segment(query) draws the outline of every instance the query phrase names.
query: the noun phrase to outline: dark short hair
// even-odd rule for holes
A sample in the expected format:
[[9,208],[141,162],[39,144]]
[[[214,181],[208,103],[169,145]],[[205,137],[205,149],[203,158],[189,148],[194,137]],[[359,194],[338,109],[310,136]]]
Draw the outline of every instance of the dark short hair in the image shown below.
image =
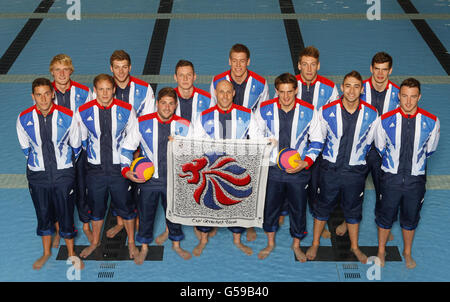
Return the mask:
[[371,66],[374,66],[374,64],[389,63],[389,68],[391,68],[393,64],[393,60],[391,56],[388,53],[384,52],[377,52],[372,59]]
[[187,60],[183,60],[183,58],[181,61],[180,59],[176,65],[175,70],[175,75],[177,72],[178,68],[183,67],[189,66],[192,67],[193,71],[195,72],[194,66],[193,63]]
[[316,47],[312,46],[308,46],[301,51],[299,55],[298,62],[300,62],[302,57],[305,56],[307,56],[315,58],[318,60],[319,60],[320,53],[318,49]]
[[413,78],[408,78],[404,80],[403,81],[400,86],[400,89],[404,86],[411,88],[417,87],[419,91],[419,95],[421,91],[421,85],[419,81],[417,79]]
[[283,73],[276,78],[274,82],[275,88],[278,89],[279,85],[284,84],[293,84],[293,88],[295,89],[298,87],[298,83],[296,77],[293,75],[289,73]]
[[41,86],[46,86],[50,87],[51,91],[53,91],[54,90],[50,80],[46,78],[36,78],[32,83],[32,93],[34,93],[35,88]]
[[350,72],[345,75],[343,81],[342,80],[343,85],[345,81],[348,77],[352,77],[358,79],[361,83],[362,86],[363,81],[362,77],[358,71],[353,70],[353,71]]
[[105,81],[103,80],[109,81],[112,85],[114,88],[115,84],[114,79],[111,75],[105,74],[99,74],[94,78],[93,83],[94,87],[96,87],[96,84],[101,81]]
[[250,52],[248,48],[245,45],[241,44],[238,43],[238,44],[233,45],[231,49],[230,48],[229,56],[231,59],[231,55],[233,52],[238,53],[242,53],[240,52],[246,53],[247,59],[250,59]]
[[164,87],[158,92],[157,101],[161,100],[163,97],[167,96],[171,97],[177,102],[178,100],[176,92],[172,87]]
[[113,66],[113,61],[118,60],[118,61],[127,60],[130,65],[131,65],[131,59],[129,54],[123,50],[115,50],[111,56],[110,59],[110,65]]

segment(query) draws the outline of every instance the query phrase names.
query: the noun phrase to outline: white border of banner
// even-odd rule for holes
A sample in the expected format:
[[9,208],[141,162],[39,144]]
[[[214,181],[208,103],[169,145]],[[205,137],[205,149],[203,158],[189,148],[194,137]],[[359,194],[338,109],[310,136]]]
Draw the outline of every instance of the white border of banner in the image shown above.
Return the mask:
[[167,205],[166,218],[173,223],[179,223],[183,225],[219,227],[234,227],[238,226],[247,228],[252,227],[258,227],[262,228],[263,221],[267,179],[268,175],[269,159],[273,147],[269,143],[267,139],[261,140],[227,140],[231,142],[249,145],[254,145],[263,147],[263,154],[262,165],[259,166],[259,187],[260,185],[257,198],[258,199],[256,213],[256,217],[253,219],[244,219],[210,218],[193,218],[175,217],[170,209],[173,207],[174,198],[173,187],[173,144],[179,141],[187,140],[196,142],[197,143],[206,143],[210,144],[218,141],[215,140],[187,138],[176,136],[173,141],[169,141],[167,151]]

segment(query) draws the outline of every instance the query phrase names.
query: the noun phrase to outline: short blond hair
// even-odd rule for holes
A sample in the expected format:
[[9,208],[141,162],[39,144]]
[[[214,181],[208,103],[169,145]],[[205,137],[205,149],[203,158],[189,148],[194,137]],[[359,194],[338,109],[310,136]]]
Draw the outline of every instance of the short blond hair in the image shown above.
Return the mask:
[[70,71],[74,72],[74,68],[73,66],[71,57],[65,54],[59,54],[55,56],[54,56],[50,63],[49,70],[51,74],[53,67],[56,63],[61,63],[66,66],[67,66],[72,70]]

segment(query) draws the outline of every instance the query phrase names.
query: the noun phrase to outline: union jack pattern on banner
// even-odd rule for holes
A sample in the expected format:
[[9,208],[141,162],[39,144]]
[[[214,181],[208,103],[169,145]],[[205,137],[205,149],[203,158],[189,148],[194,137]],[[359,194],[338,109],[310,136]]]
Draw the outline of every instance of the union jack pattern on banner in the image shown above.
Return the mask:
[[237,140],[221,140],[217,141],[188,139],[177,137],[174,141],[169,143],[168,154],[168,184],[167,217],[170,221],[187,225],[208,226],[229,226],[258,227],[262,226],[269,154],[271,149],[265,141]]

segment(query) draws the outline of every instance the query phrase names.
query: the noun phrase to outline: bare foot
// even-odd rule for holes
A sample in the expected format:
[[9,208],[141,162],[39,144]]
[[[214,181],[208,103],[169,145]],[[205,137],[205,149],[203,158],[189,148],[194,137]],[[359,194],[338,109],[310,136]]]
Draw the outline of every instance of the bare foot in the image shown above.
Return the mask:
[[167,228],[166,229],[166,230],[156,238],[155,243],[159,245],[165,244],[164,243],[168,238],[169,232]]
[[246,238],[247,236],[247,241],[251,242],[256,240],[256,236],[257,237],[255,229],[252,227],[253,228],[248,228],[247,231]]
[[86,258],[101,244],[91,244],[91,245],[82,250],[81,254],[80,252],[80,257],[82,258]]
[[416,263],[415,261],[410,254],[407,254],[403,253],[404,258],[406,263],[406,267],[409,269],[414,269],[416,267]]
[[213,228],[212,229],[208,234],[208,237],[211,238],[215,236],[217,232],[217,229],[219,228],[215,227]]
[[60,234],[59,236],[58,232],[56,232],[54,238],[53,236],[52,244],[52,248],[56,248],[55,249],[59,248],[60,240]]
[[207,243],[207,241],[205,242],[200,241],[198,245],[193,249],[193,255],[197,257],[201,255]]
[[139,253],[139,251],[136,246],[134,242],[128,242],[129,257],[130,259],[134,259]]
[[329,230],[325,228],[324,229],[322,232],[321,237],[327,239],[331,237],[331,234]]
[[284,224],[285,216],[282,216],[282,214],[279,218],[278,225],[279,223],[279,227],[280,226]]
[[107,238],[114,238],[124,227],[124,225],[120,225],[118,224],[108,230],[106,234]]
[[389,235],[387,240],[388,242],[394,240],[394,237],[391,231],[390,230]]
[[201,233],[194,225],[194,233],[198,240],[200,241],[201,239]]
[[297,259],[299,261],[303,263],[307,261],[307,257],[306,256],[302,251],[298,245],[292,245],[291,249],[292,248]]
[[141,246],[141,250],[134,258],[134,260],[135,264],[140,265],[142,265],[146,258],[148,253],[148,247]]
[[240,242],[234,242],[235,246],[237,247],[247,255],[249,255],[249,256],[253,254],[253,250],[249,247],[245,245]]
[[258,258],[262,260],[268,257],[275,247],[275,245],[268,245],[258,253]]
[[84,223],[83,226],[83,231],[87,238],[90,244],[93,242],[93,234],[90,227],[89,223]]
[[363,254],[359,248],[355,249],[350,249],[361,263],[364,264],[368,263],[367,262],[368,258],[364,253]]
[[191,259],[192,257],[192,255],[187,251],[178,246],[172,246],[172,248],[182,259],[187,260]]
[[377,257],[379,258],[380,262],[380,267],[384,267],[385,265],[385,255],[384,251],[383,253],[378,252]]
[[344,236],[347,231],[347,225],[345,221],[343,223],[339,225],[336,229],[336,234],[339,236]]
[[307,251],[306,256],[308,260],[314,260],[316,258],[318,249],[319,247],[319,245],[312,245]]
[[35,262],[33,265],[33,269],[36,270],[40,270],[47,261],[51,256],[51,254],[45,254],[37,260]]

